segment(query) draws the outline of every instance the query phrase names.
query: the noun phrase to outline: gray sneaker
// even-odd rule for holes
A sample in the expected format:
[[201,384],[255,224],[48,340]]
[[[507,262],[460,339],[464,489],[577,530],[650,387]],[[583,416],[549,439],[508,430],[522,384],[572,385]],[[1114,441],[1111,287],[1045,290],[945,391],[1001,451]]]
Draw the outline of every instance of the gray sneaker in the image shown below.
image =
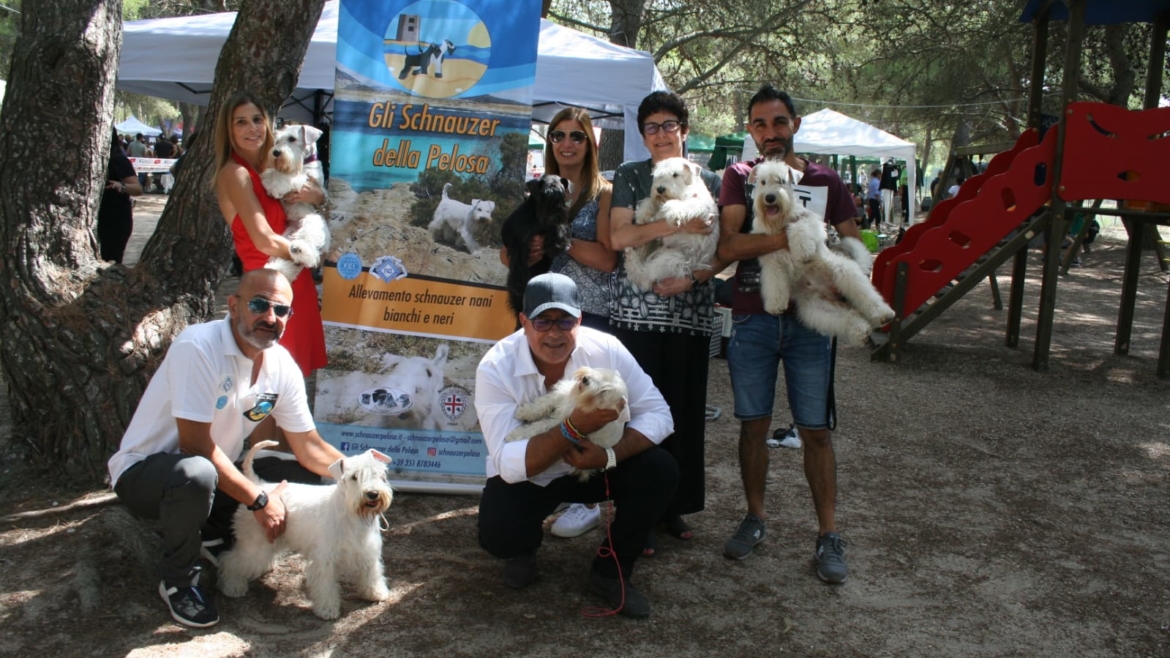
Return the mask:
[[747,558],[752,552],[754,547],[766,539],[766,523],[753,514],[748,513],[744,518],[734,535],[724,543],[724,553],[726,557],[741,560]]
[[837,532],[829,532],[817,538],[814,558],[816,562],[816,571],[819,578],[828,583],[837,584],[844,583],[848,574],[848,567],[844,557],[844,550],[846,543]]

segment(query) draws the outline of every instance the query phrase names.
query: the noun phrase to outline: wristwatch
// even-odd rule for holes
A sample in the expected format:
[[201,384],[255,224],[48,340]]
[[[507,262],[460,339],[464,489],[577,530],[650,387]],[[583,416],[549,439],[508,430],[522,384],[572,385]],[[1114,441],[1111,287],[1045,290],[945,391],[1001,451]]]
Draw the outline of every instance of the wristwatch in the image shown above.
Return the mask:
[[258,511],[266,507],[269,501],[268,494],[262,490],[260,493],[252,504],[247,506],[248,511]]
[[606,448],[607,459],[607,463],[604,469],[605,471],[611,470],[616,467],[617,463],[616,454],[613,448]]

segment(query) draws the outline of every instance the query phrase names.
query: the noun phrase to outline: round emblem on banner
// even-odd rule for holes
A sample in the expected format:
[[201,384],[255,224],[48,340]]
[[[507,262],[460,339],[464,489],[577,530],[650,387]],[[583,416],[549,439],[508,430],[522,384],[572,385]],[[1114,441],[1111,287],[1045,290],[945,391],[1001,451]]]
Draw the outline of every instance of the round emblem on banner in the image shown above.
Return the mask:
[[362,262],[360,257],[355,253],[350,252],[341,256],[337,262],[337,272],[344,280],[351,280],[356,278],[361,274],[362,268]]
[[[405,6],[389,21],[384,36],[384,60],[391,78],[407,91],[419,96],[434,98],[451,98],[466,92],[485,75],[491,57],[492,39],[485,24],[476,13],[462,3],[449,0],[426,0]],[[420,116],[417,120],[426,121],[427,117]]]
[[450,420],[457,420],[464,414],[467,408],[470,395],[467,390],[459,386],[452,385],[441,390],[439,396],[440,409],[444,416]]

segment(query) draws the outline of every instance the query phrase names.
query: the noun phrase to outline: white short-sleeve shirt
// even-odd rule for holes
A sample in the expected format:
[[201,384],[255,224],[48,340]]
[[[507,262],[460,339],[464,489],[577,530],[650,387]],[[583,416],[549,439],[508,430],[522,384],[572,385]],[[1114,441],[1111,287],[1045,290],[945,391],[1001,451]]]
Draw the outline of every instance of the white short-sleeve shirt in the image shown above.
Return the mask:
[[[547,393],[544,376],[537,369],[523,330],[518,330],[495,344],[485,355],[477,368],[475,398],[475,405],[487,450],[486,477],[498,476],[511,483],[527,480],[544,487],[558,477],[569,474],[571,466],[562,459],[539,474],[527,474],[525,462],[528,440],[505,443],[503,438],[522,423],[514,417],[517,406]],[[620,373],[627,386],[631,419],[627,425],[657,445],[675,431],[669,407],[651,380],[624,346],[614,336],[580,326],[577,336],[577,343],[565,368],[566,377],[582,366],[612,369]]]
[[264,359],[255,383],[250,382],[253,363],[240,350],[231,332],[230,318],[194,325],[183,330],[172,344],[159,368],[150,381],[121,442],[120,449],[108,462],[112,487],[127,468],[155,453],[179,453],[178,419],[211,424],[211,438],[230,459],[237,460],[241,454],[244,440],[265,417],[273,414],[279,427],[292,432],[305,432],[315,428],[307,403],[302,373],[287,350],[278,345],[264,351]]

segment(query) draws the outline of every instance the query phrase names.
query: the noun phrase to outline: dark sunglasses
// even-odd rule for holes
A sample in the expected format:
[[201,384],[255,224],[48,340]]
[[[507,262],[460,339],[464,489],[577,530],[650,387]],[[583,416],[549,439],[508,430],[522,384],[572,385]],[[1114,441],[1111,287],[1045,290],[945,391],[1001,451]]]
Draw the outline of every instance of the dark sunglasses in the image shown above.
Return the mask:
[[554,324],[562,331],[566,332],[570,331],[577,326],[578,319],[571,316],[565,316],[557,320],[553,320],[539,317],[531,320],[534,329],[539,332],[545,332],[550,331]]
[[643,123],[643,132],[647,135],[654,135],[658,133],[660,129],[669,134],[672,134],[677,132],[681,126],[680,121],[670,120],[660,123]]
[[290,305],[280,304],[276,304],[268,300],[257,297],[251,299],[247,305],[252,312],[258,314],[264,314],[271,308],[276,317],[281,318],[291,315],[292,311]]
[[[566,136],[566,132],[559,130],[553,130],[548,135],[549,140],[554,144],[558,144],[563,141]],[[585,132],[578,130],[574,130],[567,134],[574,142],[579,144],[584,142],[587,136]]]

